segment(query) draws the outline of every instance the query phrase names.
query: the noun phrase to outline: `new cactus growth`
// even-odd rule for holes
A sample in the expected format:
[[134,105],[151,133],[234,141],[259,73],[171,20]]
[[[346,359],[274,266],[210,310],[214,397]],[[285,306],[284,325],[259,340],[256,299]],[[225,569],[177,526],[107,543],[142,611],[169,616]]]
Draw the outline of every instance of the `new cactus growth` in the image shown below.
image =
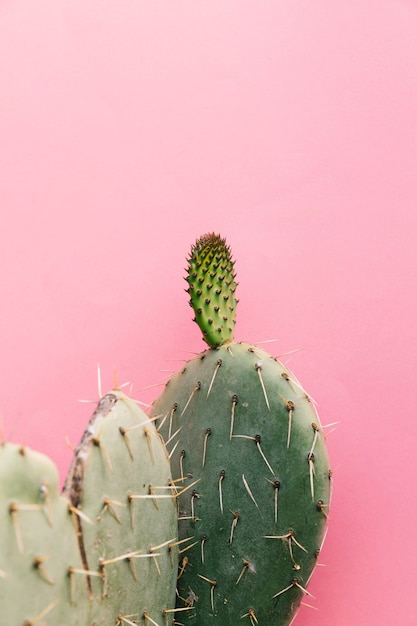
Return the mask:
[[119,391],[113,391],[101,399],[76,450],[62,495],[58,493],[57,469],[49,459],[28,449],[5,443],[0,446],[0,522],[2,538],[0,553],[0,604],[3,623],[19,626],[59,624],[89,626],[137,624],[164,626],[171,623],[174,604],[177,568],[177,533],[176,492],[172,484],[168,459],[165,448],[152,422],[135,403]]
[[190,304],[193,308],[195,313],[195,319],[203,334],[203,339],[212,349],[233,340],[237,301],[234,296],[237,285],[235,281],[234,263],[231,256],[231,252],[225,241],[212,235],[207,235],[200,238],[192,249],[188,261],[188,275],[187,279],[189,286],[187,290],[190,295]]
[[178,621],[183,610],[199,626],[210,624],[228,625],[237,623],[267,626],[286,626],[291,623],[303,598],[309,594],[307,587],[316,564],[325,534],[331,490],[331,476],[322,427],[310,399],[291,372],[279,361],[255,345],[232,342],[236,309],[234,264],[229,248],[220,236],[209,234],[201,238],[193,247],[188,262],[188,291],[197,322],[209,347],[171,378],[152,408],[152,415],[158,418],[158,428],[171,450],[171,465],[174,479],[189,489],[179,496],[179,539],[181,544],[177,590]]

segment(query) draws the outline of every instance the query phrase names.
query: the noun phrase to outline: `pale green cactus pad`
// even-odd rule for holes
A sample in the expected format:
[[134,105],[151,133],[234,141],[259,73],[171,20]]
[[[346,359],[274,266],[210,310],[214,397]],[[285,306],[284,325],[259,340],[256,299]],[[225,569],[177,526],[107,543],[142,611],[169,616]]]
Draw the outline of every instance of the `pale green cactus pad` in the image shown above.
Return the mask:
[[163,626],[171,622],[175,596],[177,565],[177,514],[175,490],[171,482],[169,462],[165,448],[152,422],[135,403],[119,391],[113,391],[101,399],[77,448],[62,494],[58,493],[57,469],[49,459],[28,449],[5,443],[0,448],[0,524],[3,538],[0,550],[0,603],[3,622],[14,626],[57,625],[105,626],[142,623]]
[[161,624],[165,623],[164,611],[172,608],[174,603],[177,554],[177,518],[174,488],[171,483],[169,461],[163,444],[152,423],[134,402],[119,392],[111,392],[101,400],[75,453],[74,460],[65,484],[64,493],[76,508],[80,509],[83,515],[78,517],[78,524],[81,531],[84,569],[94,573],[77,582],[85,586],[92,599],[92,613],[97,626],[111,624],[117,615],[130,616],[130,620]]
[[88,623],[83,619],[90,609],[86,592],[80,592],[71,597],[71,578],[69,572],[83,570],[83,565],[79,553],[77,539],[68,500],[58,493],[58,470],[49,458],[28,448],[5,442],[0,447],[0,525],[1,531],[0,554],[0,601],[1,623],[17,626],[34,626],[39,623],[46,624],[64,624],[69,626]]

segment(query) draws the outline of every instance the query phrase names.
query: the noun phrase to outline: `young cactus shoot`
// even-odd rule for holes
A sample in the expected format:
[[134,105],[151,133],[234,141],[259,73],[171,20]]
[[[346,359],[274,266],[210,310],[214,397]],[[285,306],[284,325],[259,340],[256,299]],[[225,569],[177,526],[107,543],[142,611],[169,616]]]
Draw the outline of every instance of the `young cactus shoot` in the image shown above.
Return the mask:
[[212,233],[202,236],[192,247],[188,262],[188,271],[186,279],[189,284],[190,303],[195,313],[195,319],[203,334],[203,339],[211,348],[215,348],[233,340],[237,301],[234,296],[236,288],[234,265],[230,249],[225,240],[218,235]]

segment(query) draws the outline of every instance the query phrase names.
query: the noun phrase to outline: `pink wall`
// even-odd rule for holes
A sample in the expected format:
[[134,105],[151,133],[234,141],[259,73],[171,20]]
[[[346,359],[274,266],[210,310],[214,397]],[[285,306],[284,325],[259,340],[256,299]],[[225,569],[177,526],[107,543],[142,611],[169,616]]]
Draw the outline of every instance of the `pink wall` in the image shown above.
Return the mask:
[[315,609],[303,607],[296,626],[417,625],[413,588],[416,558],[417,418],[415,410],[417,223],[417,3],[411,0],[269,0],[0,0],[0,411],[5,436],[49,453],[64,475],[71,457],[64,436],[76,443],[94,406],[77,400],[97,398],[97,363],[101,366],[103,391],[112,387],[114,367],[120,382],[132,381],[134,396],[149,402],[158,390],[145,388],[163,380],[188,354],[203,347],[183,290],[183,262],[193,240],[208,230],[226,235],[237,260],[240,296],[237,339],[278,340],[269,347],[277,355],[302,347],[289,364],[318,403],[323,423],[341,422],[328,440],[336,482],[328,537],[311,589]]

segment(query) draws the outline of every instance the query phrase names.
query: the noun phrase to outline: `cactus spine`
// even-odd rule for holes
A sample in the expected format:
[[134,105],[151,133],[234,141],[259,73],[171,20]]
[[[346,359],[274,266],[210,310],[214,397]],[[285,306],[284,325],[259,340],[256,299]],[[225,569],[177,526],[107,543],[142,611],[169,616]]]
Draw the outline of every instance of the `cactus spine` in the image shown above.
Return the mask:
[[174,492],[166,450],[153,424],[132,400],[119,391],[113,391],[101,399],[76,450],[62,495],[58,491],[57,470],[51,461],[39,453],[4,442],[0,448],[0,526],[3,532],[0,553],[0,602],[4,623],[20,626],[50,625],[55,624],[95,626],[134,624],[138,623],[164,625],[171,622],[171,611],[174,605],[177,568],[177,518]]
[[275,358],[254,345],[232,342],[236,308],[234,263],[225,240],[211,233],[197,241],[190,254],[188,276],[190,303],[209,349],[187,363],[183,370],[172,377],[152,408],[152,415],[158,418],[158,428],[171,447],[172,476],[190,489],[179,496],[179,539],[183,541],[178,578],[178,609],[186,612],[200,626],[213,623],[226,625],[238,623],[267,626],[286,626],[291,623],[307,590],[324,539],[331,491],[329,463],[322,428],[311,401],[291,372]]

